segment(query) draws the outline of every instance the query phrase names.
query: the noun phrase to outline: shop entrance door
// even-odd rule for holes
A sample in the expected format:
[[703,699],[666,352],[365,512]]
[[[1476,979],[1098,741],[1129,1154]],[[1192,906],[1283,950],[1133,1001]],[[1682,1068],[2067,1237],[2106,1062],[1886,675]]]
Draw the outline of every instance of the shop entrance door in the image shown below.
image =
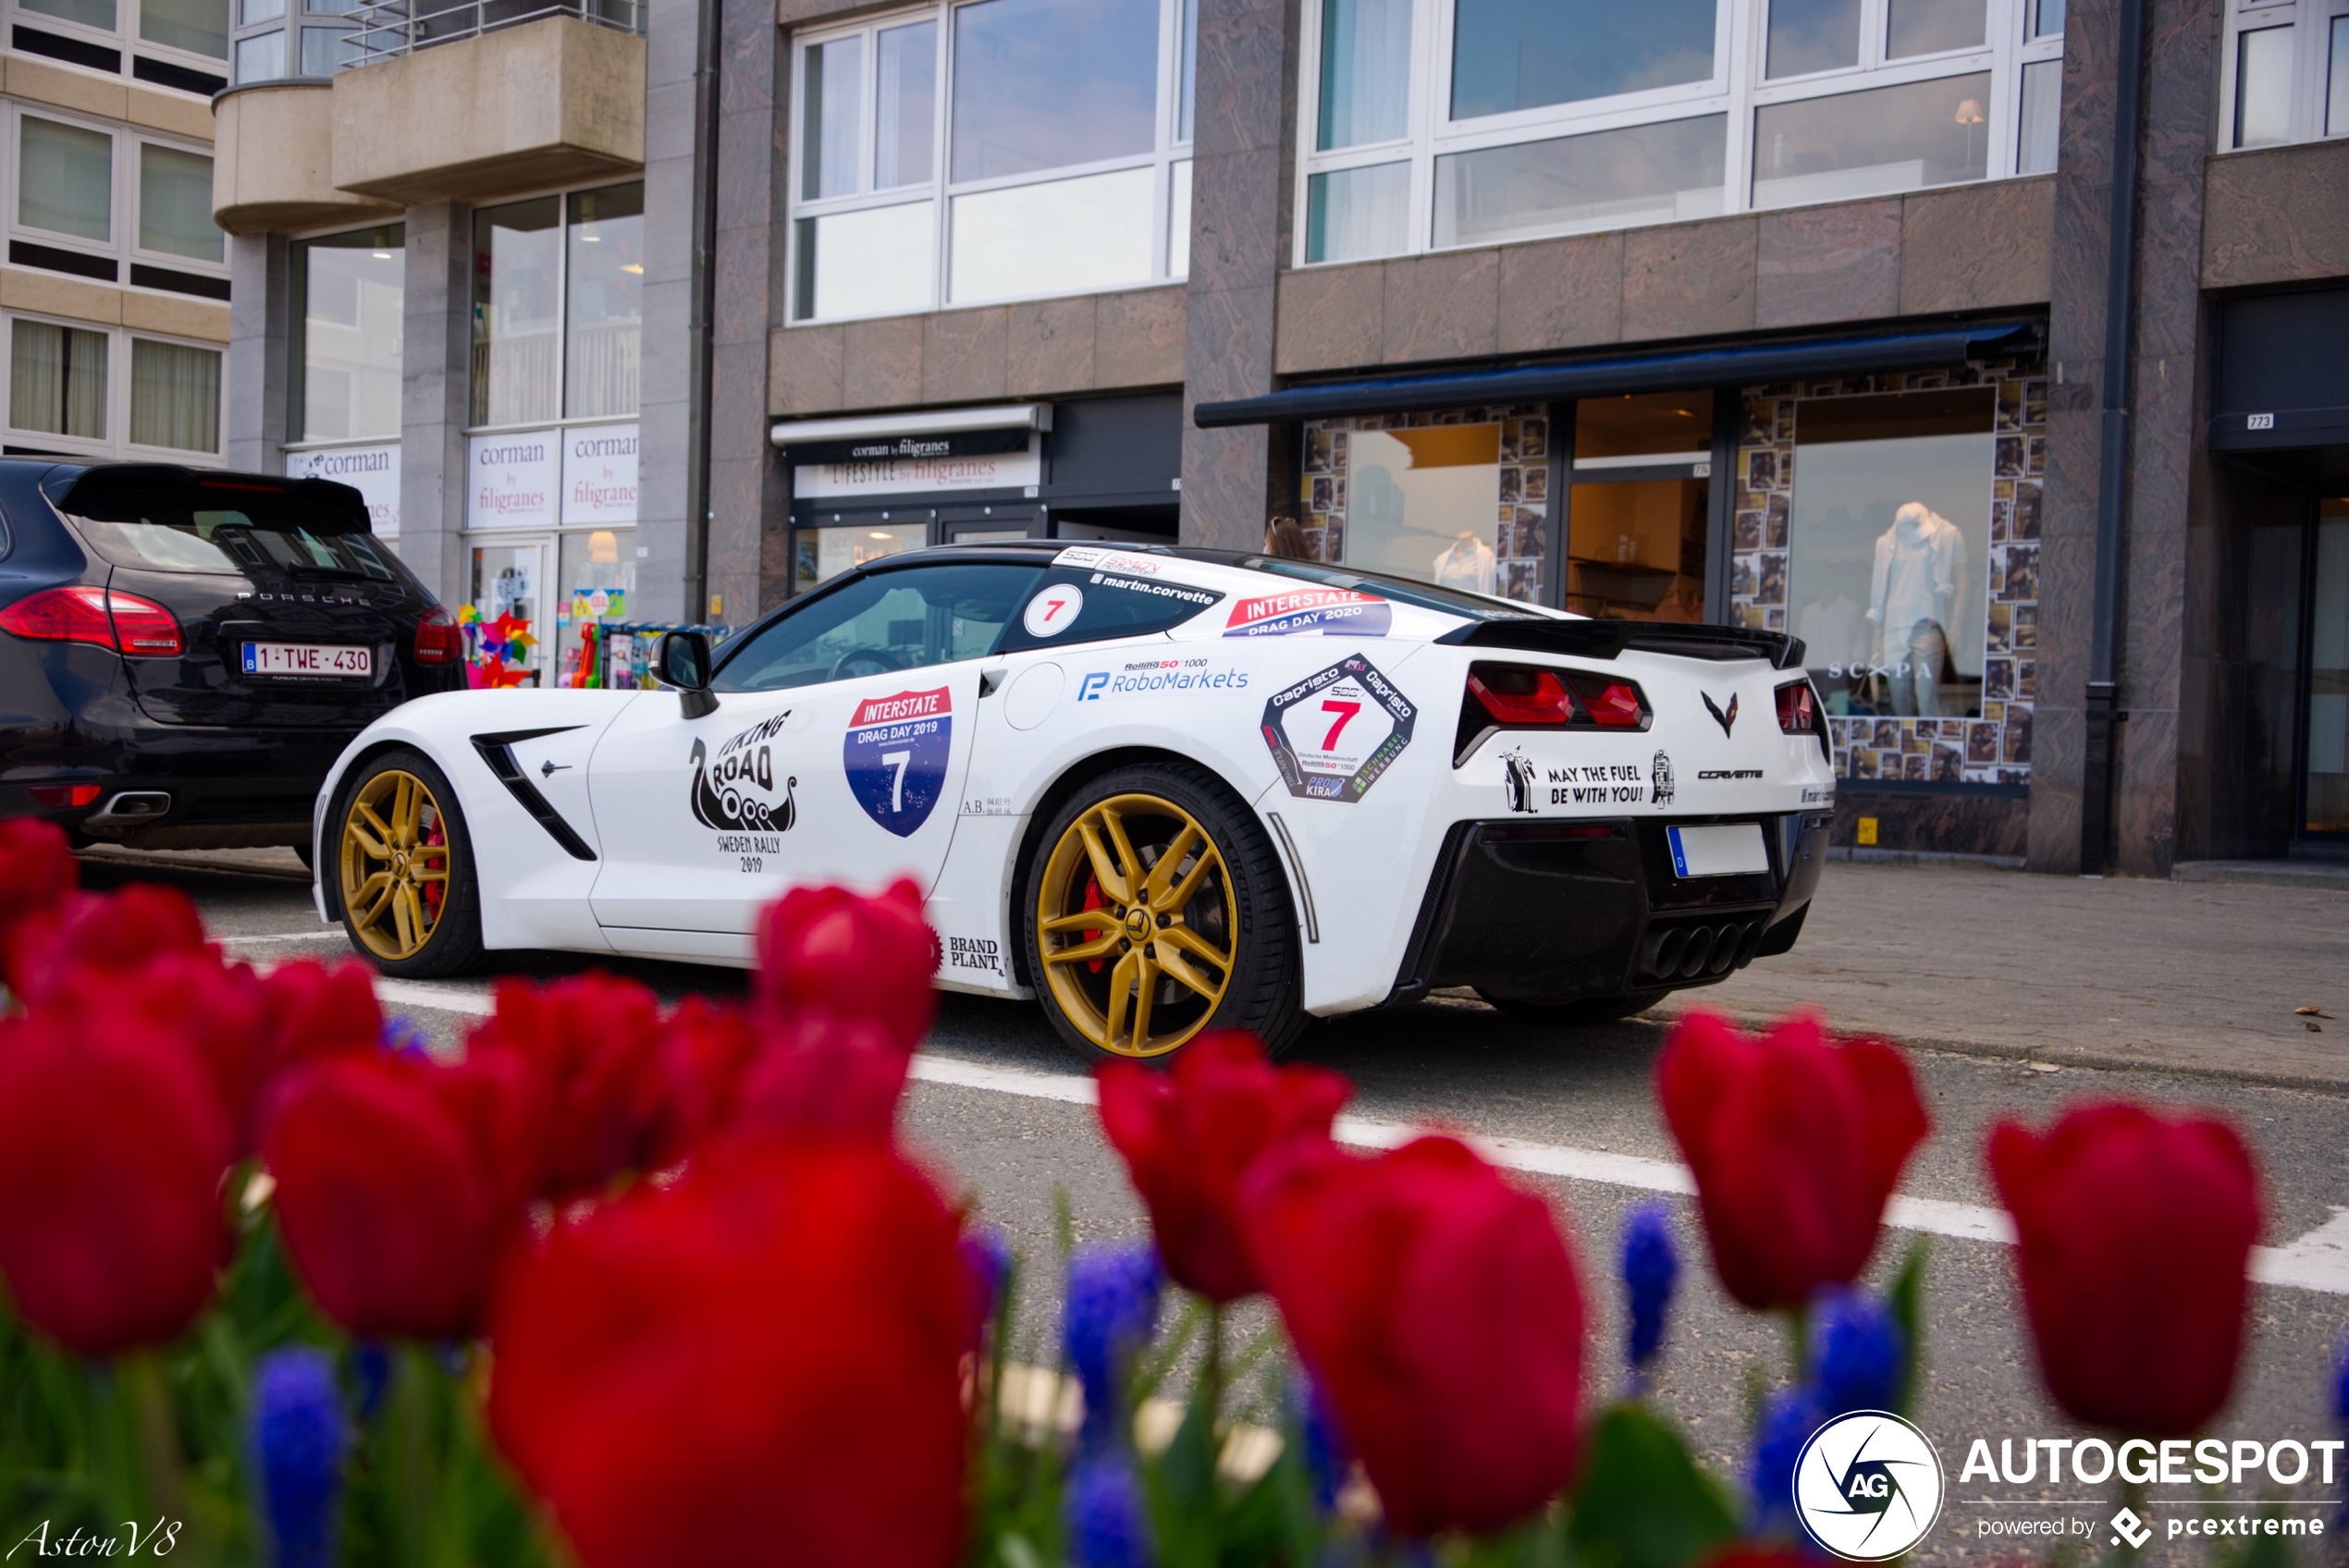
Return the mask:
[[2309,653],[2304,711],[2304,766],[2301,832],[2312,840],[2349,845],[2349,497],[2322,501],[2317,523],[2310,599]]
[[547,595],[554,572],[554,539],[543,536],[476,538],[471,543],[469,593],[461,619],[464,622],[469,679],[475,687],[551,684],[547,675],[555,631]]

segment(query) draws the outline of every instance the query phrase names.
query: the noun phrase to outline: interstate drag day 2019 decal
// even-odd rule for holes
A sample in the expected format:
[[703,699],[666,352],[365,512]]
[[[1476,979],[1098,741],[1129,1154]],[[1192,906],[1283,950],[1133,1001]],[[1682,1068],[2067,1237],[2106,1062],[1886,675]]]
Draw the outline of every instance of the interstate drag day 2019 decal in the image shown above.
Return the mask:
[[1392,623],[1392,607],[1384,599],[1347,590],[1316,588],[1242,600],[1234,606],[1223,635],[1228,638],[1308,634],[1385,637]]
[[693,741],[690,758],[694,770],[690,800],[696,821],[720,833],[778,834],[791,830],[795,821],[795,777],[783,777],[779,798],[771,741],[791,717],[789,710],[735,735],[720,744],[713,759],[702,739]]
[[1297,682],[1267,700],[1260,727],[1290,794],[1308,800],[1359,801],[1410,743],[1417,707],[1359,652]]
[[925,692],[907,691],[863,702],[855,712],[843,741],[843,764],[852,794],[865,813],[881,827],[900,837],[910,837],[928,820],[942,791],[951,747],[951,691],[943,686]]

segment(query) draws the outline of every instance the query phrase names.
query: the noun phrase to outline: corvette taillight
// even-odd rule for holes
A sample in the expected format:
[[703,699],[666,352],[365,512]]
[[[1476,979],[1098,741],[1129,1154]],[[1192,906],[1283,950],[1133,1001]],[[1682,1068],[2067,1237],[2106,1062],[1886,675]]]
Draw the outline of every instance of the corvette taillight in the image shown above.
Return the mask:
[[1778,687],[1775,694],[1778,722],[1783,732],[1789,734],[1812,733],[1814,724],[1814,699],[1809,682],[1803,681]]
[[462,646],[461,633],[458,624],[444,606],[433,604],[419,619],[414,648],[414,656],[420,664],[437,665],[452,663],[461,656]]
[[73,585],[44,590],[0,610],[0,629],[27,639],[85,643],[129,656],[177,657],[184,652],[184,637],[178,622],[167,608],[143,597],[94,585]]
[[1470,666],[1455,755],[1463,757],[1486,730],[1494,729],[1543,729],[1637,731],[1649,728],[1651,711],[1640,688],[1633,682],[1588,671],[1482,662]]

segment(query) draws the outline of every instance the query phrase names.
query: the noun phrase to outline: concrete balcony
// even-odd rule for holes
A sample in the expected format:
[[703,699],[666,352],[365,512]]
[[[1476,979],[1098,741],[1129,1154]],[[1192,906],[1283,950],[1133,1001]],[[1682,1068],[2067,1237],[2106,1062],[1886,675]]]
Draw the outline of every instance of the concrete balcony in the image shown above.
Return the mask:
[[340,221],[398,215],[400,205],[338,190],[333,179],[331,87],[326,81],[306,79],[231,89],[214,101],[214,221],[228,233],[242,234],[299,228]]
[[443,200],[474,201],[584,179],[638,173],[643,165],[646,45],[644,38],[568,15],[557,15],[344,69],[334,80],[330,97],[333,185],[343,191],[401,206]]

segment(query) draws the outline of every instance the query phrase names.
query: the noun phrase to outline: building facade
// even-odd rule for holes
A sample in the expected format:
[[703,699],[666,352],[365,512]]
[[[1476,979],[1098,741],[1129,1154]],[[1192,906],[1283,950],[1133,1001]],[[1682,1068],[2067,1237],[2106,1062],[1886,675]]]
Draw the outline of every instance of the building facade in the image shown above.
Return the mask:
[[310,59],[277,10],[236,33],[276,40],[220,101],[215,202],[235,287],[228,460],[372,482],[412,565],[479,624],[532,627],[503,679],[595,680],[596,640],[685,620],[736,624],[866,559],[924,545],[1018,534],[1257,548],[1269,515],[1295,515],[1322,558],[1601,615],[1739,622],[1797,634],[1831,714],[1841,776],[1837,840],[1856,854],[1974,856],[2051,870],[2166,875],[2177,860],[2341,853],[2349,835],[2349,24],[2341,0],[651,0],[645,10],[432,11],[400,0],[354,12],[331,75],[264,81]]

